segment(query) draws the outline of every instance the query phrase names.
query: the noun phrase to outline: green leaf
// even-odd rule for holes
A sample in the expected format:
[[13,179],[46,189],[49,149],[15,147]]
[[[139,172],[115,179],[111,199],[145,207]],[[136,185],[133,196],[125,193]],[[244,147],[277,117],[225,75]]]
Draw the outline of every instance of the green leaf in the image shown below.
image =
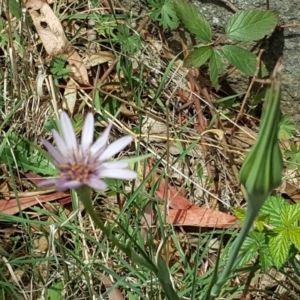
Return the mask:
[[131,35],[129,28],[125,25],[121,25],[117,28],[119,32],[116,36],[117,40],[120,42],[122,49],[126,54],[131,55],[135,54],[140,48],[141,50],[141,39],[139,35],[137,34],[135,34]]
[[266,224],[269,224],[270,219],[269,214],[259,214],[256,218],[254,222],[256,227],[258,231],[262,232],[264,229]]
[[21,15],[20,10],[20,5],[19,1],[15,0],[9,0],[9,10],[14,16],[15,17],[18,19],[20,19]]
[[202,47],[198,48],[192,52],[188,55],[184,62],[184,65],[187,66],[199,67],[206,63],[206,62],[211,56],[213,52],[212,48],[209,46],[200,46]]
[[246,216],[246,210],[241,208],[232,208],[232,210],[234,214],[240,221],[244,221]]
[[222,98],[214,101],[214,104],[218,106],[218,107],[227,108],[231,108],[239,104],[235,102],[236,98],[237,97],[243,95],[241,94],[235,94],[237,95],[232,95],[225,97]]
[[[245,73],[246,75],[250,76],[254,76],[256,71],[257,63],[257,57],[251,52],[250,51],[235,45],[226,45],[222,47],[222,51],[227,60],[238,69]],[[267,71],[265,66],[262,62],[261,71],[261,75],[262,77],[266,76],[268,72]]]
[[295,131],[296,127],[295,123],[290,121],[292,120],[291,119],[289,115],[282,115],[279,126],[279,139],[288,139],[292,137],[293,135],[293,131]]
[[38,151],[36,150],[33,144],[22,137],[17,135],[11,132],[8,137],[10,141],[10,146],[5,145],[5,146],[1,155],[1,161],[6,164],[17,165],[16,167],[20,167],[24,172],[30,171],[41,174],[51,176],[57,174],[56,169],[52,163]]
[[178,19],[174,10],[173,4],[172,4],[170,0],[148,0],[149,5],[155,9],[151,12],[150,16],[153,21],[158,21],[160,26],[163,26],[164,30],[168,28],[173,29],[177,28],[179,24]]
[[266,244],[266,238],[263,244],[262,242],[258,251],[259,253],[259,257],[260,263],[262,267],[262,269],[266,272],[270,270],[273,266],[273,262],[270,256],[270,252],[268,244]]
[[250,232],[248,237],[245,240],[241,248],[242,258],[240,262],[239,261],[239,266],[242,266],[246,264],[257,255],[262,243],[265,243],[265,235],[264,233],[252,231],[253,232]]
[[63,282],[61,281],[59,281],[48,289],[47,298],[47,300],[62,300]]
[[277,23],[278,19],[278,13],[272,11],[250,10],[240,11],[234,14],[232,18],[229,21],[226,27],[226,33],[229,38],[240,41],[252,41],[262,39],[266,35],[270,34],[274,29]]
[[289,241],[289,236],[288,232],[289,231],[283,230],[273,237],[270,238],[269,245],[270,253],[273,260],[274,265],[279,269],[287,260],[289,252],[289,246],[290,248]]
[[296,142],[291,142],[290,146],[290,150],[286,150],[285,153],[284,153],[289,162],[287,166],[291,169],[296,169],[297,167],[299,172],[300,170],[300,145],[298,146]]
[[281,219],[283,223],[284,226],[288,227],[292,225],[298,225],[294,223],[300,219],[300,203],[298,203],[293,205],[289,204],[282,207],[281,215]]
[[223,57],[218,50],[213,50],[213,51],[210,58],[209,65],[210,78],[213,86],[214,87],[217,89],[218,89],[218,78],[220,73],[221,75],[224,71],[224,68]]
[[269,217],[269,222],[271,226],[278,227],[283,226],[283,224],[281,218],[281,212],[284,206],[288,205],[284,199],[280,197],[269,196],[262,207],[260,211],[261,214],[267,214]]
[[300,227],[293,227],[289,229],[289,236],[292,243],[294,244],[298,251],[300,251]]
[[174,0],[173,3],[175,11],[178,17],[186,27],[189,31],[191,33],[195,35],[203,41],[207,42],[211,41],[212,37],[211,27],[203,15],[201,14],[196,6],[190,3],[185,0]]

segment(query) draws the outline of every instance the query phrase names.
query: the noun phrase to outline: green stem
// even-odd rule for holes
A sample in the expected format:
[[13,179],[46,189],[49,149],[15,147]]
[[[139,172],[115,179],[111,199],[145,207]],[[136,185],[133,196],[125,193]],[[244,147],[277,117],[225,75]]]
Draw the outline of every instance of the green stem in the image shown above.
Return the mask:
[[215,299],[219,294],[223,286],[228,279],[232,270],[236,267],[240,260],[238,256],[241,247],[259,211],[266,198],[265,196],[261,197],[252,197],[254,196],[248,198],[247,210],[245,220],[243,224],[242,228],[238,236],[234,242],[229,252],[229,256],[228,261],[223,271],[217,281],[212,287],[209,298],[207,299],[211,300]]
[[88,186],[84,186],[80,188],[76,190],[76,191],[86,210],[86,211],[90,216],[95,223],[101,230],[106,237],[112,244],[118,248],[124,253],[129,256],[129,257],[134,263],[145,266],[145,267],[154,272],[157,273],[157,269],[152,263],[148,262],[135,252],[131,247],[127,247],[123,244],[120,243],[113,235],[110,229],[105,226],[101,221],[97,215],[93,207],[92,202],[90,198],[90,189]]

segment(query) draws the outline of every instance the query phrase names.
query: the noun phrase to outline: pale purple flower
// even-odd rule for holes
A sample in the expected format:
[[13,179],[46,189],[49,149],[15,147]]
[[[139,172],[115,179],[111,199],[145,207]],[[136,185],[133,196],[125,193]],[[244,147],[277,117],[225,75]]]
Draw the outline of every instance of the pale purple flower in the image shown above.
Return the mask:
[[84,185],[88,186],[97,190],[104,190],[106,186],[105,182],[100,178],[129,179],[135,179],[137,175],[134,171],[128,169],[128,163],[124,161],[107,161],[112,157],[126,147],[133,139],[129,136],[125,136],[108,145],[107,144],[112,123],[105,129],[102,135],[93,144],[94,122],[93,113],[89,113],[86,117],[83,127],[81,139],[81,144],[77,141],[71,121],[66,113],[62,112],[60,115],[60,120],[62,136],[55,130],[52,131],[55,142],[57,146],[57,150],[51,143],[42,138],[42,142],[52,156],[55,165],[59,171],[59,177],[45,180],[40,183],[39,186],[47,186],[54,185],[58,191],[63,191],[69,189],[76,189]]

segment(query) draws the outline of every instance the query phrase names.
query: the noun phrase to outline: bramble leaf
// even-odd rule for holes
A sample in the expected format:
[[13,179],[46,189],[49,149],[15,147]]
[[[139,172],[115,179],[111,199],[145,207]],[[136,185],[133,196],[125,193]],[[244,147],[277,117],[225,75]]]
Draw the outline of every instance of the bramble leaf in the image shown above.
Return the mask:
[[232,18],[229,21],[226,27],[226,33],[229,38],[239,41],[252,41],[262,39],[266,35],[270,34],[274,29],[277,23],[278,19],[278,13],[272,11],[250,10],[240,11],[234,14]]
[[185,0],[173,0],[174,7],[174,11],[175,10],[178,17],[186,27],[189,31],[191,33],[195,35],[203,41],[208,42],[212,39],[212,35],[211,28],[209,24],[205,18],[200,12],[196,6],[190,3]]
[[204,64],[205,64],[207,60],[211,57],[211,55],[213,52],[212,48],[209,46],[201,46],[192,52],[188,55],[184,62],[184,65],[187,66],[199,67]]
[[268,244],[266,244],[266,239],[265,242],[260,244],[260,247],[258,251],[259,253],[260,265],[261,263],[262,268],[265,272],[269,271],[273,266],[273,264],[272,260],[270,256],[270,252]]
[[278,232],[278,234],[273,237],[270,238],[269,245],[270,252],[274,265],[279,269],[286,261],[288,257],[290,245],[289,244],[289,235],[287,230],[283,229],[282,231]]
[[289,229],[289,233],[291,242],[294,244],[298,251],[300,251],[300,227],[293,227]]
[[[222,51],[227,60],[238,69],[245,73],[246,75],[250,76],[254,76],[256,71],[257,63],[257,57],[251,52],[250,51],[235,45],[226,45],[222,47]],[[268,72],[267,71],[265,66],[262,62],[261,71],[261,75],[262,77],[266,76]]]
[[261,248],[261,244],[265,244],[265,235],[264,233],[252,231],[253,232],[250,232],[248,237],[245,240],[241,248],[242,257],[240,263],[239,261],[239,266],[242,266],[246,264],[258,254],[258,250]]
[[224,70],[223,58],[219,51],[217,50],[213,50],[213,51],[210,58],[209,65],[210,78],[212,83],[213,87],[218,88],[218,79],[220,73],[221,75]]
[[281,219],[285,227],[289,227],[293,225],[298,225],[294,223],[297,222],[300,218],[300,204],[298,203],[293,205],[289,204],[282,207],[281,215]]
[[269,217],[269,222],[272,226],[277,227],[283,226],[283,223],[281,219],[281,212],[283,207],[287,205],[288,205],[284,199],[280,197],[269,196],[263,205],[260,211],[260,214],[267,214]]
[[174,10],[173,3],[169,0],[148,0],[149,5],[155,9],[151,12],[150,16],[153,21],[158,21],[160,26],[163,26],[164,29],[171,28],[169,29],[174,29],[178,27],[179,23],[177,16]]

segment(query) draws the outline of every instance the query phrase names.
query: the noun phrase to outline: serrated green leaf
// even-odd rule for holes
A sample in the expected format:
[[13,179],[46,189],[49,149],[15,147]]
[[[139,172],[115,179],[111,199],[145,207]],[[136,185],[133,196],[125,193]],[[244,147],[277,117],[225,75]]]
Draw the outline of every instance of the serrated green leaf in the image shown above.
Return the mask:
[[210,58],[209,65],[210,78],[213,86],[214,88],[218,89],[219,84],[218,83],[219,74],[222,74],[224,70],[223,56],[222,56],[218,50],[213,50],[213,51]]
[[282,115],[279,126],[279,139],[288,139],[292,137],[293,136],[293,132],[296,128],[296,127],[295,123],[291,121],[291,119],[289,115]]
[[287,260],[289,252],[290,245],[289,242],[289,236],[288,231],[284,230],[283,230],[273,237],[270,238],[269,242],[269,246],[270,252],[274,265],[279,269]]
[[211,27],[203,15],[201,14],[196,6],[190,3],[185,0],[174,0],[173,3],[175,11],[178,17],[186,27],[189,31],[191,33],[195,35],[203,41],[207,42],[211,41],[212,37]]
[[[256,71],[257,63],[257,57],[251,52],[250,51],[235,45],[226,45],[222,47],[222,51],[227,60],[238,69],[245,73],[246,75],[250,76],[254,76]],[[263,77],[267,75],[268,73],[264,64],[262,62],[261,69],[261,76]]]
[[241,267],[248,263],[249,263],[249,261],[257,256],[259,247],[258,242],[253,239],[249,237],[247,237],[244,242],[241,248],[241,259],[238,264],[239,267]]
[[184,62],[184,65],[187,66],[199,67],[206,63],[206,62],[210,57],[213,51],[211,47],[209,46],[201,46],[192,52],[188,55]]
[[290,204],[283,206],[281,212],[281,219],[284,226],[288,227],[292,225],[298,225],[294,223],[300,219],[300,204],[298,203],[293,205]]
[[260,263],[262,267],[262,269],[266,272],[268,272],[273,266],[273,262],[270,256],[270,252],[268,244],[266,244],[266,239],[263,244],[262,242],[258,251],[259,253],[259,257]]
[[153,21],[158,21],[160,26],[163,26],[164,30],[168,28],[173,29],[177,28],[179,24],[178,19],[174,10],[174,9],[173,5],[170,0],[148,0],[148,3],[155,9],[151,12],[150,16]]
[[244,221],[245,219],[246,214],[246,210],[241,208],[232,208],[232,210],[234,214],[240,221]]
[[300,227],[293,227],[289,229],[289,236],[292,243],[294,244],[298,251],[300,251]]
[[298,147],[296,142],[291,142],[290,146],[290,150],[286,150],[284,153],[286,158],[288,159],[288,168],[293,169],[299,168],[298,169],[300,172],[300,144]]
[[265,234],[261,232],[250,231],[249,236],[245,239],[245,240],[241,248],[242,257],[240,263],[239,261],[239,266],[242,266],[246,264],[258,254],[258,250],[260,249],[262,244],[265,244]]
[[266,35],[270,34],[274,29],[277,23],[278,19],[278,13],[272,11],[250,10],[246,10],[244,11],[240,11],[234,14],[232,18],[229,21],[226,27],[226,33],[230,39],[234,39],[240,41],[252,41],[262,39]]
[[266,224],[268,224],[270,220],[269,214],[259,214],[256,218],[254,224],[255,222],[255,225],[258,231],[262,232],[264,229]]
[[260,211],[261,214],[264,214],[269,215],[269,222],[271,226],[278,227],[283,226],[283,224],[281,218],[281,212],[283,207],[287,205],[288,205],[284,199],[280,197],[269,196],[262,207]]

